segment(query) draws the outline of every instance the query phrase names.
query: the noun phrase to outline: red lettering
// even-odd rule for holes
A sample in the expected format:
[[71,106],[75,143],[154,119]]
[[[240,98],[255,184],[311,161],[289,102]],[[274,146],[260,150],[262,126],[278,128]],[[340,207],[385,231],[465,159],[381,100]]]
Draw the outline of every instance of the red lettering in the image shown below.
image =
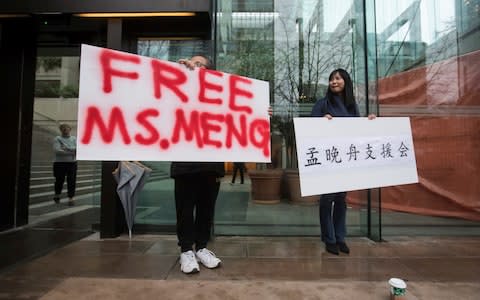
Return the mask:
[[136,134],[135,137],[135,141],[140,144],[145,145],[150,145],[156,143],[160,136],[158,132],[148,119],[148,118],[153,117],[157,117],[159,116],[159,112],[155,109],[146,109],[139,113],[136,118],[137,122],[145,128],[150,134],[148,137],[145,137],[140,134]]
[[195,135],[198,147],[201,148],[203,147],[199,123],[199,114],[197,111],[193,111],[190,116],[190,123],[186,120],[184,112],[181,108],[176,111],[176,119],[173,131],[172,138],[172,143],[178,143],[180,139],[180,134],[182,130],[185,135],[186,141],[191,141]]
[[212,123],[214,121],[218,122],[222,122],[224,121],[224,117],[223,115],[213,114],[206,112],[205,112],[201,114],[201,125],[203,133],[203,143],[206,145],[212,145],[216,147],[217,148],[221,148],[223,144],[219,141],[213,140],[210,137],[210,132],[219,132],[223,129],[220,125]]
[[227,114],[225,119],[226,127],[226,147],[231,149],[232,145],[232,140],[234,135],[236,139],[241,146],[246,147],[247,145],[247,133],[246,116],[242,114],[240,117],[240,129],[237,130],[234,123],[233,116],[229,114]]
[[[256,148],[261,149],[264,156],[268,157],[270,154],[270,128],[268,120],[262,119],[255,119],[249,123],[245,114],[238,115],[238,120],[234,114],[215,114],[208,112],[203,112],[193,111],[188,117],[182,109],[176,110],[176,119],[171,141],[175,144],[180,142],[182,131],[186,141],[196,140],[198,148],[202,148],[206,145],[214,146],[218,149],[225,147],[229,149],[233,147],[233,141],[236,140],[241,147],[247,147],[249,143]],[[219,138],[222,132],[225,132],[224,141],[212,138],[212,133],[219,133]],[[160,144],[163,149],[169,146],[168,140],[163,140]]]
[[[258,148],[262,149],[263,147],[263,152],[264,156],[268,157],[270,152],[269,146],[270,136],[270,132],[269,121],[261,119],[256,119],[250,124],[249,137],[252,144]],[[260,139],[257,141],[256,131],[260,135]]]
[[235,101],[236,97],[241,96],[242,96],[248,99],[252,99],[253,98],[253,94],[249,91],[238,88],[237,83],[242,82],[248,84],[249,84],[253,83],[249,79],[242,77],[234,75],[231,75],[229,79],[230,96],[229,97],[229,108],[234,111],[243,111],[249,114],[252,113],[252,109],[248,106],[241,106],[237,105]]
[[110,93],[112,90],[112,77],[115,76],[135,80],[139,78],[139,74],[136,72],[127,72],[112,68],[111,64],[113,60],[118,60],[126,62],[130,62],[136,64],[140,64],[140,59],[138,56],[120,53],[106,49],[101,51],[99,59],[102,67],[103,75],[103,91],[106,93]]
[[213,70],[206,69],[204,68],[200,68],[199,71],[199,94],[198,98],[200,102],[222,105],[222,100],[219,98],[207,98],[205,94],[206,90],[209,89],[219,92],[223,92],[223,87],[220,85],[215,84],[206,81],[206,74],[211,74],[218,77],[222,77],[223,73]]
[[162,95],[161,90],[161,86],[163,85],[168,88],[172,91],[179,97],[182,102],[188,102],[188,96],[184,93],[181,90],[178,86],[185,83],[187,81],[187,77],[181,70],[176,68],[157,60],[152,60],[151,64],[153,72],[153,82],[154,94],[155,98],[160,99]]
[[160,147],[165,150],[168,149],[168,148],[170,144],[170,142],[166,139],[162,139],[160,142]]
[[125,144],[130,144],[131,140],[128,134],[126,125],[122,111],[117,107],[113,107],[111,111],[108,123],[108,127],[104,124],[99,108],[92,106],[87,109],[87,112],[85,122],[85,131],[83,136],[81,140],[83,144],[89,144],[93,133],[93,129],[96,124],[100,132],[100,135],[103,141],[108,144],[112,142],[115,133],[115,129],[118,128]]

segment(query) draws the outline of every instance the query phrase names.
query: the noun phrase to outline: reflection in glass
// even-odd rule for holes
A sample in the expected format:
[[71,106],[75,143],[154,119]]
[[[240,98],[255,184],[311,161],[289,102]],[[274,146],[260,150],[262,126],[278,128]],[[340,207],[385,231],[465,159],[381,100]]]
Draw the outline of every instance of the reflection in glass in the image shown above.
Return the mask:
[[[270,99],[273,110],[271,124],[272,164],[253,164],[248,171],[248,179],[242,189],[236,187],[223,189],[226,199],[219,197],[220,204],[233,196],[238,196],[238,202],[232,202],[231,206],[223,205],[217,209],[222,214],[230,213],[237,217],[230,220],[216,218],[216,232],[226,234],[319,235],[317,198],[297,200],[292,195],[292,189],[296,186],[298,191],[298,175],[294,133],[292,121],[294,117],[309,116],[314,102],[325,94],[328,83],[328,75],[333,69],[341,67],[351,72],[354,68],[356,49],[363,39],[362,26],[355,27],[356,19],[362,20],[363,12],[359,11],[354,1],[301,1],[274,0],[261,2],[251,1],[219,1],[217,16],[216,57],[218,70],[267,81],[270,83]],[[251,197],[258,191],[250,191],[259,171],[265,172],[271,169],[282,170],[282,189],[280,198],[269,202],[274,204],[266,206]],[[358,211],[352,211],[349,222],[350,234],[359,234],[360,223]],[[365,81],[363,75],[356,78],[356,98],[364,102],[366,97],[361,95]],[[365,70],[359,59],[358,69]],[[263,191],[269,190],[268,186],[263,186]],[[365,104],[360,105],[365,111]]]
[[29,224],[47,220],[51,218],[72,213],[74,209],[81,210],[99,206],[100,178],[100,162],[78,162],[77,179],[76,183],[75,208],[67,206],[66,181],[63,190],[59,204],[54,203],[54,190],[53,163],[54,158],[53,143],[54,137],[59,135],[59,125],[66,123],[72,128],[71,134],[76,136],[80,58],[72,56],[37,56],[32,141],[31,174],[30,178]]
[[[402,234],[412,231],[433,234],[471,234],[478,231],[480,216],[477,205],[479,176],[475,168],[479,160],[477,148],[480,137],[478,129],[480,113],[480,105],[478,84],[474,83],[479,81],[480,43],[480,0],[443,0],[415,1],[411,0],[391,2],[376,1],[376,33],[377,52],[378,88],[377,92],[381,116],[410,116],[416,151],[417,166],[420,180],[419,184],[382,188],[382,218],[389,221],[384,223],[384,234]],[[403,213],[402,218],[394,221],[390,218],[392,211]]]

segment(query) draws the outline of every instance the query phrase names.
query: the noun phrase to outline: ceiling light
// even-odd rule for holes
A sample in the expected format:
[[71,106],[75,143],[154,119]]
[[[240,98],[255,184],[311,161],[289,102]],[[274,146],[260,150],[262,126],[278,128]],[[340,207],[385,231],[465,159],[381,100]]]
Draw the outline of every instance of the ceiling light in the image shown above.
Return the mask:
[[138,12],[134,13],[84,13],[74,14],[74,16],[81,17],[92,17],[100,18],[123,17],[188,17],[197,15],[193,12]]
[[21,18],[30,17],[30,15],[26,14],[0,14],[0,18]]

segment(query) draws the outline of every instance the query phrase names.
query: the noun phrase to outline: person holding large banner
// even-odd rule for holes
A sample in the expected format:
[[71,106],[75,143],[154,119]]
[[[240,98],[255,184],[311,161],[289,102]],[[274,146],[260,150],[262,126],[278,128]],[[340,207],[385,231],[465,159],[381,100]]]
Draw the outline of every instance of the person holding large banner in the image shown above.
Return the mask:
[[[199,267],[197,259],[207,268],[215,268],[219,266],[221,261],[214,253],[206,248],[208,242],[210,238],[211,228],[213,221],[216,199],[220,188],[220,178],[224,176],[225,172],[223,162],[172,162],[171,169],[171,177],[174,178],[175,185],[174,189],[177,221],[176,226],[178,244],[181,249],[180,261],[181,271],[187,274],[195,273],[199,272]],[[209,59],[201,55],[197,55],[189,59],[183,59],[178,62],[190,69],[199,68],[205,68],[209,69],[212,67]]]
[[[345,241],[346,233],[346,212],[347,208],[346,201],[346,192],[335,193],[320,195],[319,212],[321,231],[321,239],[325,244],[327,253],[328,252],[339,256],[339,251],[344,253],[349,254],[350,250]],[[324,117],[331,119],[334,117],[360,117],[359,110],[353,94],[353,84],[349,74],[343,69],[335,69],[329,76],[329,86],[325,97],[317,101],[314,106],[311,113],[311,117]],[[375,115],[369,115],[369,119],[375,118]]]

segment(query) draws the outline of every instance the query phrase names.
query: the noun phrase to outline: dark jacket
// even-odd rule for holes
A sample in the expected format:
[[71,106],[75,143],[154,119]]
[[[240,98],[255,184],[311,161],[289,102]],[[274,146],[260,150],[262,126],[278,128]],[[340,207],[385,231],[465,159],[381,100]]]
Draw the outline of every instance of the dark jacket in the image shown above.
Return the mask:
[[334,96],[333,102],[326,97],[323,98],[317,101],[313,107],[311,114],[312,117],[322,117],[329,113],[333,117],[358,117],[360,116],[358,107],[356,103],[353,104],[348,107],[346,107],[342,98],[338,96]]
[[203,174],[209,174],[214,175],[217,177],[222,177],[225,175],[224,162],[172,162],[171,167],[171,177],[174,178],[178,176],[186,175]]

